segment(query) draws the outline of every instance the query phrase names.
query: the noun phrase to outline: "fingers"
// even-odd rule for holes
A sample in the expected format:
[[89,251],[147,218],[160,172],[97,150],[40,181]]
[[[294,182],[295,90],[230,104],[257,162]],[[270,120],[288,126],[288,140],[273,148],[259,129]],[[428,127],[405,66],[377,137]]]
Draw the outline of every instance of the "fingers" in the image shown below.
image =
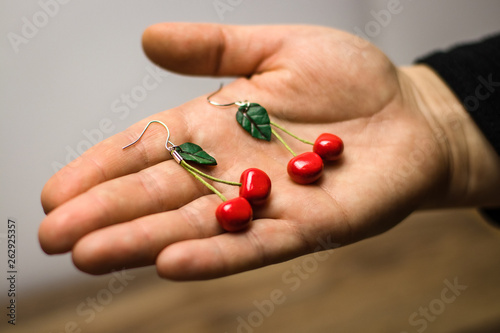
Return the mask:
[[216,220],[214,212],[220,200],[216,195],[202,197],[176,210],[146,216],[132,221],[110,226],[90,233],[77,242],[73,249],[73,261],[78,268],[86,272],[96,274],[107,273],[114,269],[130,268],[154,264],[156,257],[161,250],[173,243],[189,239],[209,237],[220,234],[222,230]]
[[[315,250],[318,244],[311,240],[311,231],[304,232],[303,227],[305,223],[310,224],[309,217],[301,217],[303,210],[309,211],[308,205],[287,209],[284,215],[282,206],[287,202],[293,201],[293,195],[289,189],[279,186],[272,200],[272,205],[254,208],[255,219],[246,231],[238,233],[223,233],[215,217],[215,209],[221,202],[217,196],[211,195],[200,197],[176,210],[144,216],[131,221],[105,226],[82,236],[73,247],[73,259],[76,266],[86,272],[96,274],[107,273],[114,269],[129,268],[157,264],[159,274],[166,278],[178,280],[208,279],[232,274],[282,261]],[[337,238],[346,232],[346,227],[337,220]],[[316,203],[326,200],[318,188],[316,197]],[[325,213],[320,219],[331,219],[331,213]]]
[[174,280],[200,280],[220,277],[249,270],[290,259],[310,251],[297,229],[289,221],[265,219],[253,220],[250,230],[238,233],[226,233],[212,237],[201,239],[195,239],[178,242],[167,247],[160,253],[156,261],[157,269],[160,276]]
[[187,280],[208,279],[224,276],[283,261],[305,253],[308,249],[300,234],[287,222],[282,220],[260,219],[253,221],[250,230],[238,233],[223,233],[214,215],[206,212],[213,211],[220,202],[215,195],[200,198],[177,210],[151,215],[128,222],[101,229],[87,235],[77,242],[73,250],[73,260],[76,266],[83,271],[93,274],[104,274],[116,269],[139,267],[156,263],[159,274],[163,277],[175,280]]
[[233,26],[214,24],[175,23],[161,23],[148,27],[144,32],[142,41],[145,52],[152,61],[169,70],[186,74],[209,75],[218,75],[222,76],[233,75],[246,76],[263,71],[265,60],[279,48],[279,41],[282,35],[282,29],[261,26],[257,27]]
[[100,228],[134,219],[146,215],[174,209],[208,192],[176,162],[169,160],[146,169],[140,172],[115,179],[96,186],[54,210],[42,221],[39,231],[39,238],[42,248],[48,253],[60,253],[69,251],[78,240],[86,234]]

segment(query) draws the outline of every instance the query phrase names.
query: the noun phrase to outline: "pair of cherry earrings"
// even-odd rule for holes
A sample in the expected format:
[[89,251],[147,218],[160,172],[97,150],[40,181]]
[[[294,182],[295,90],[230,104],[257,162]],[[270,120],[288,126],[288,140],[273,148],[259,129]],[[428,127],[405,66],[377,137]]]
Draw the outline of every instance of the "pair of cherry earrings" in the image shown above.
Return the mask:
[[[167,136],[165,147],[176,162],[218,196],[223,201],[216,210],[216,218],[222,228],[227,231],[234,232],[246,229],[253,218],[253,206],[263,205],[269,196],[271,189],[271,181],[268,175],[262,170],[255,168],[246,169],[240,176],[240,182],[228,181],[211,176],[201,171],[188,163],[189,162],[200,165],[217,165],[216,160],[196,144],[187,142],[180,145],[176,145],[170,141],[170,131],[167,125],[157,120],[151,120],[137,139],[121,149],[125,149],[138,142],[152,123],[159,123],[167,130]],[[228,106],[235,105],[239,106],[236,117],[238,123],[255,138],[270,141],[272,133],[294,156],[288,163],[287,171],[292,180],[300,184],[308,184],[317,180],[321,175],[324,167],[323,160],[330,161],[339,159],[343,150],[343,143],[340,138],[332,134],[324,133],[319,136],[314,143],[300,138],[278,125],[270,121],[267,111],[257,103],[241,102],[235,102],[227,104],[221,104],[211,101],[210,98],[222,89],[222,84],[219,89],[206,98],[209,103],[216,106]],[[298,140],[307,144],[313,145],[313,152],[308,152],[297,155],[271,126],[272,125]],[[229,200],[219,191],[204,179],[240,187],[239,196]]]

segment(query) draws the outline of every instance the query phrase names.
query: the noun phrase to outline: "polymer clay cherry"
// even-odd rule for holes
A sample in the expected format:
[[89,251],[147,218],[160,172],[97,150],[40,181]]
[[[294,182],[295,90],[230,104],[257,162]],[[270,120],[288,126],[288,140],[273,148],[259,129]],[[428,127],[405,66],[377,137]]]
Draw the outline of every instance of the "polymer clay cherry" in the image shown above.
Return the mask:
[[318,137],[314,143],[313,147],[313,151],[321,157],[325,161],[333,161],[338,160],[341,156],[344,149],[344,145],[342,140],[337,136],[333,134],[329,133],[323,133]]
[[232,199],[225,201],[218,206],[216,210],[216,217],[221,227],[225,230],[229,232],[234,232],[243,230],[247,228],[252,219],[253,215],[253,211],[251,206],[249,202],[243,197],[237,197]]
[[321,177],[324,165],[321,157],[317,154],[313,152],[306,152],[296,156],[290,160],[287,167],[287,171],[289,175],[293,181],[299,184],[309,184],[314,182]]
[[258,205],[263,204],[269,196],[271,189],[271,181],[268,175],[263,171],[259,169],[255,168],[251,168],[245,170],[241,175],[240,180],[241,186],[239,192],[240,197],[243,197],[248,200],[251,204]]

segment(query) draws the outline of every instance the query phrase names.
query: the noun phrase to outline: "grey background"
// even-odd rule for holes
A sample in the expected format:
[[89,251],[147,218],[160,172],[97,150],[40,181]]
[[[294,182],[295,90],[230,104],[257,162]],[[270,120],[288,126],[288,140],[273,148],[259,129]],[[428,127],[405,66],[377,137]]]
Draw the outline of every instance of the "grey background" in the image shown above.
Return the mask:
[[[164,21],[212,22],[234,24],[292,23],[325,25],[352,32],[357,30],[366,31],[370,41],[379,46],[398,65],[409,64],[418,56],[439,48],[445,48],[459,41],[471,40],[500,30],[500,2],[496,0],[470,1],[400,0],[402,11],[380,26],[378,31],[367,31],[366,25],[376,21],[373,13],[387,8],[388,1],[279,1],[221,0],[235,5],[220,16],[214,8],[214,1],[159,0],[149,1],[70,1],[52,8],[51,15],[39,14],[44,11],[41,4],[58,3],[54,0],[30,1],[2,0],[0,4],[0,110],[1,114],[0,129],[1,160],[0,169],[0,267],[6,272],[6,246],[5,237],[8,216],[16,219],[17,225],[18,288],[24,292],[51,283],[93,279],[74,268],[69,255],[47,256],[40,250],[37,239],[37,227],[44,216],[38,197],[45,182],[54,172],[54,164],[65,164],[70,151],[83,150],[89,140],[84,133],[94,133],[103,119],[109,119],[112,129],[102,137],[115,134],[148,115],[180,104],[198,95],[214,90],[220,79],[188,77],[170,74],[162,78],[157,87],[141,97],[127,115],[114,112],[122,95],[140,92],[143,78],[154,68],[142,53],[140,42],[142,31],[149,25]],[[35,15],[41,26],[16,52],[9,39],[13,33],[21,36],[26,20],[33,22]],[[2,278],[2,291],[6,283]]]

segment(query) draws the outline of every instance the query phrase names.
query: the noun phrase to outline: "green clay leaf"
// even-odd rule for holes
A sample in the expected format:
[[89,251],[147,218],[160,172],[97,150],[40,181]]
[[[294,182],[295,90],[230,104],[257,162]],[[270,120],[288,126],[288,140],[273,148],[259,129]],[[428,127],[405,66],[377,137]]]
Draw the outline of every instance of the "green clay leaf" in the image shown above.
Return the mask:
[[250,103],[247,107],[247,105],[240,106],[236,114],[236,118],[239,124],[248,132],[255,138],[263,140],[270,141],[271,139],[271,132],[270,119],[267,112],[265,108],[260,105],[256,103]]
[[218,165],[215,159],[207,153],[199,146],[193,143],[187,142],[175,147],[175,149],[181,156],[185,161],[190,161],[198,164],[207,165]]

